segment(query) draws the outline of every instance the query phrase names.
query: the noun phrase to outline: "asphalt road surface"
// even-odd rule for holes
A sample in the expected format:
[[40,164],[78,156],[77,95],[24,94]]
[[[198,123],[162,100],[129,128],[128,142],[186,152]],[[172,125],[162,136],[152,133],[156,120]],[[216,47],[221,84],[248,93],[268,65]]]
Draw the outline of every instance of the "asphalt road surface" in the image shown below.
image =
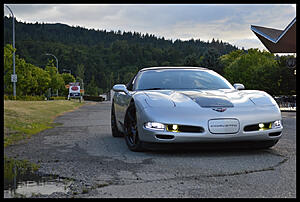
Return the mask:
[[296,112],[282,112],[284,129],[282,139],[272,149],[260,150],[233,151],[215,149],[211,151],[177,149],[179,150],[161,151],[133,152],[127,148],[124,138],[113,138],[111,134],[110,119],[111,102],[103,102],[101,103],[90,103],[77,110],[56,118],[55,122],[62,123],[62,125],[42,132],[24,143],[5,148],[5,155],[21,159],[27,159],[32,162],[37,163],[41,166],[40,173],[55,174],[72,180],[68,193],[61,194],[57,193],[45,197],[125,198],[129,197],[140,198],[217,198],[263,198],[267,197],[284,198],[296,198]]

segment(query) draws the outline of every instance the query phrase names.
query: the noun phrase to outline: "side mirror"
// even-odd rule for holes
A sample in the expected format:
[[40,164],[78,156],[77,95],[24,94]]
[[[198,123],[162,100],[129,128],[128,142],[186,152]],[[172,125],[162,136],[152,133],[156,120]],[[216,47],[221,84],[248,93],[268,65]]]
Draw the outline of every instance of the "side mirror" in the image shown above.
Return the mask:
[[112,90],[116,92],[123,92],[128,95],[130,94],[125,85],[123,84],[117,84],[113,86]]
[[245,89],[244,85],[239,83],[237,83],[233,85],[236,90],[241,90]]

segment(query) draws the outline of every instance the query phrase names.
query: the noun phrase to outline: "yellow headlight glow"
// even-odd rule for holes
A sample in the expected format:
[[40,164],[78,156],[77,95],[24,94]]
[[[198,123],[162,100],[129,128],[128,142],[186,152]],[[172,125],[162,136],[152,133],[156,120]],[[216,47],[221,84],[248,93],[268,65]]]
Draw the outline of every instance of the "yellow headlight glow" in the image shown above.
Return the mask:
[[179,126],[175,124],[169,124],[171,125],[167,125],[166,129],[167,127],[167,131],[172,132],[179,132]]

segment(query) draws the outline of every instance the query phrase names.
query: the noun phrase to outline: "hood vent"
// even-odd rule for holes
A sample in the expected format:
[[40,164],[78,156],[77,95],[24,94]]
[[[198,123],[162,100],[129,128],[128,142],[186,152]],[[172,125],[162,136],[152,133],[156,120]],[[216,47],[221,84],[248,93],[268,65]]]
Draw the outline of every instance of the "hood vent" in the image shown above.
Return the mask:
[[233,107],[233,103],[229,101],[226,97],[222,96],[215,95],[217,96],[208,95],[200,93],[192,93],[186,94],[188,93],[181,93],[183,94],[186,96],[187,96],[193,100],[195,102],[202,107],[208,107],[206,108],[217,107]]

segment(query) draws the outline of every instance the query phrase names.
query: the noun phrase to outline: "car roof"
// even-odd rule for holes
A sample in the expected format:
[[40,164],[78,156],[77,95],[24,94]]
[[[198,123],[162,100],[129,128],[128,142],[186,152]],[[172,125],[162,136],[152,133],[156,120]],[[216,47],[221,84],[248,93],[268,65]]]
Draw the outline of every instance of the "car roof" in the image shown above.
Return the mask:
[[156,70],[171,69],[192,69],[205,70],[209,70],[209,69],[201,67],[197,67],[183,66],[176,67],[168,66],[162,66],[160,67],[150,67],[141,69],[140,72],[143,71],[152,70]]

